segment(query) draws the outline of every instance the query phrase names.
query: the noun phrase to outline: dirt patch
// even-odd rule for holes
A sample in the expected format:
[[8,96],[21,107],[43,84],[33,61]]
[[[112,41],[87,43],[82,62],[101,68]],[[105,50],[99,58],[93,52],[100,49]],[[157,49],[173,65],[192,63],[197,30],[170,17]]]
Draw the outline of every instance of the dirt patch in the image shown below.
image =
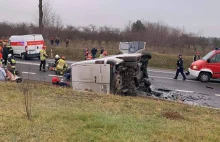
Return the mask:
[[185,118],[183,116],[176,112],[165,112],[161,114],[163,115],[162,116],[168,119],[175,120],[184,120]]

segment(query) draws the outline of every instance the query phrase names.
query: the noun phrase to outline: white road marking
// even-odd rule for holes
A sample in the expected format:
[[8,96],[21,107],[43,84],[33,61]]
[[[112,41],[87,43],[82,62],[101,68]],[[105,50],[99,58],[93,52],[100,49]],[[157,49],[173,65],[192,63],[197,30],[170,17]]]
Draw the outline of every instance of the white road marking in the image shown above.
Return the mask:
[[216,94],[214,95],[220,97],[220,94]]
[[192,93],[195,91],[182,90],[174,90],[178,92],[179,92]]
[[62,76],[61,76],[49,74],[48,76],[55,77],[55,76],[60,77],[64,77]]
[[31,65],[38,65],[39,66],[41,64],[37,63],[25,62],[16,61],[16,63],[20,64]]
[[37,73],[29,72],[23,72],[21,73],[28,74],[35,74]]
[[[28,62],[16,61],[16,63],[21,64],[28,65],[32,65],[39,66],[40,64],[41,63],[36,63]],[[75,63],[75,61],[72,62],[68,61],[65,63],[70,64]],[[47,63],[50,62],[55,62],[53,61],[47,61]],[[40,61],[39,60],[39,62],[40,62]]]
[[152,72],[162,73],[171,74],[176,74],[173,72],[164,71],[154,70],[150,70],[150,69],[147,71]]
[[[154,78],[163,79],[174,80],[175,81],[175,79],[167,77],[151,76],[148,76]],[[199,81],[193,80],[187,80],[187,79],[184,81],[189,82],[195,82],[199,83]],[[215,83],[209,82],[209,84],[218,84],[220,83]],[[181,81],[183,80],[181,79],[176,79],[176,80]]]

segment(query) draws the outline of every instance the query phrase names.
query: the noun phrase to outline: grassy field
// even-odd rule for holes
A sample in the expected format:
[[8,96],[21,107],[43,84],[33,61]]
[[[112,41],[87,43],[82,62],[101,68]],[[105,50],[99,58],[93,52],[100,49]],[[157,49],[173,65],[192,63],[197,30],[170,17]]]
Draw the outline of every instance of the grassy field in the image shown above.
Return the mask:
[[[178,55],[174,55],[164,54],[154,53],[154,52],[150,54],[152,54],[152,58],[149,62],[149,66],[155,68],[173,69],[176,69],[176,64],[178,57]],[[53,52],[53,56],[55,56],[57,54],[61,56],[63,55],[65,56],[67,60],[75,60],[79,61],[80,60],[84,60],[84,53],[82,48],[74,48],[56,47],[48,47],[47,52],[50,56],[51,50],[51,48]],[[194,56],[183,56],[184,60],[184,63],[185,69],[188,69],[189,65],[192,63],[193,57]],[[109,55],[116,54],[120,53],[119,52],[119,50],[111,49],[107,49]],[[100,53],[99,51],[97,57],[99,57]]]
[[91,93],[81,93],[74,91],[71,89],[59,88],[45,84],[31,84],[36,87],[32,91],[32,120],[27,120],[24,107],[24,95],[20,92],[18,84],[10,83],[0,83],[0,117],[0,141],[43,141],[47,142],[74,141],[80,141],[84,142],[89,141],[102,141],[127,142],[131,141],[142,142],[153,142],[157,141],[166,142],[166,141],[173,142],[218,142],[220,139],[219,131],[220,133],[220,111],[204,108],[190,106],[183,104],[164,101],[149,98],[131,97],[126,97],[110,95],[102,95]]

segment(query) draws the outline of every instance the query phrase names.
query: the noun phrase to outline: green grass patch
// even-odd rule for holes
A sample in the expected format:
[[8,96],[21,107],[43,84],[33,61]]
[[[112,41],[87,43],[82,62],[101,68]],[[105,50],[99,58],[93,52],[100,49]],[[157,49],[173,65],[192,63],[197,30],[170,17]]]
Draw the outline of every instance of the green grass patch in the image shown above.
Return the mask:
[[194,142],[219,141],[220,123],[220,111],[204,108],[190,106],[183,104],[148,98],[134,97],[126,97],[110,95],[103,95],[92,93],[77,92],[72,90],[72,89],[60,88],[45,84],[35,84],[35,89],[31,90],[33,95],[32,102],[32,117],[31,121],[27,120],[24,107],[24,96],[19,90],[19,85],[14,83],[0,83],[0,141],[83,141],[114,141],[122,142],[135,141],[139,142],[156,141],[185,141],[187,142],[192,141]]

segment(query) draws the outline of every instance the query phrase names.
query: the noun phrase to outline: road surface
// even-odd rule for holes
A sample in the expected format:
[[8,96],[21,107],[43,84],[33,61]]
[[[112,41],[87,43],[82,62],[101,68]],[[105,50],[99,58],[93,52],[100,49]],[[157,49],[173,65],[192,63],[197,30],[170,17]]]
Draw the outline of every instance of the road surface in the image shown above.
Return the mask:
[[[211,82],[207,83],[203,83],[199,81],[198,82],[195,78],[188,76],[187,75],[187,80],[183,81],[180,73],[178,80],[174,80],[175,72],[166,70],[154,69],[148,68],[148,73],[152,83],[152,85],[157,86],[161,88],[166,88],[178,91],[179,92],[191,93],[195,93],[207,96],[212,98],[217,104],[216,106],[220,107],[220,81],[218,80],[212,80]],[[22,78],[40,81],[51,82],[52,77],[57,75],[52,71],[49,71],[45,72],[39,71],[39,61],[34,59],[26,61],[18,59],[16,59],[17,63],[17,68],[22,74]],[[67,64],[70,66],[73,62],[74,61],[67,61]],[[52,60],[48,59],[47,62],[54,62],[54,60]]]

